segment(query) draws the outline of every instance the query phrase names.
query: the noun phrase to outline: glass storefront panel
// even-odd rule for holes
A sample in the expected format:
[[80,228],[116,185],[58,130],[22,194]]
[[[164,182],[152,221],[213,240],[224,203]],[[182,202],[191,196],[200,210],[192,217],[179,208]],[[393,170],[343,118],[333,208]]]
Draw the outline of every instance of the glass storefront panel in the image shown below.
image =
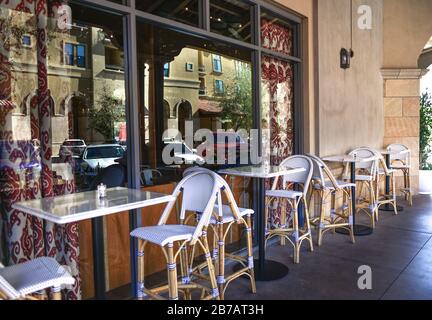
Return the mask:
[[[180,180],[185,169],[191,166],[201,166],[216,170],[224,166],[234,166],[248,163],[249,134],[252,127],[252,101],[250,52],[227,45],[194,37],[138,21],[137,41],[138,45],[140,102],[141,182],[143,187],[164,190],[169,183]],[[250,197],[249,180],[234,179],[230,181],[240,202],[248,206]],[[246,151],[246,158],[242,157],[240,150]]]
[[[280,165],[283,160],[294,154],[294,97],[293,64],[270,56],[262,55],[262,110],[262,118],[261,123],[262,127],[263,155],[264,162],[273,165]],[[280,206],[270,208],[269,221],[272,227],[277,227],[286,223],[286,221],[280,221],[282,207]],[[266,184],[266,189],[270,189],[272,185],[268,180]],[[279,187],[283,187],[281,182]]]
[[153,0],[140,0],[136,2],[136,9],[144,11],[165,18],[170,19],[193,26],[198,27],[199,23],[199,0],[171,0],[167,1]]
[[58,1],[28,1],[24,7],[1,3],[0,22],[1,26],[0,49],[1,68],[0,85],[0,101],[2,106],[0,124],[0,189],[3,238],[5,242],[2,260],[8,264],[14,264],[45,255],[56,257],[58,261],[69,266],[77,281],[74,287],[64,291],[69,299],[92,296],[92,277],[91,240],[88,225],[74,224],[59,226],[34,218],[11,209],[14,202],[94,190],[99,182],[104,180],[105,169],[111,166],[119,166],[124,174],[120,185],[125,185],[126,171],[120,163],[126,148],[125,87],[123,52],[123,17],[74,4],[63,4]]
[[212,32],[224,35],[240,41],[251,42],[251,6],[243,1],[233,0],[210,0],[210,27]]
[[261,14],[261,43],[262,47],[280,53],[287,55],[294,55],[293,29],[292,25],[285,19],[280,18],[271,13],[263,10]]

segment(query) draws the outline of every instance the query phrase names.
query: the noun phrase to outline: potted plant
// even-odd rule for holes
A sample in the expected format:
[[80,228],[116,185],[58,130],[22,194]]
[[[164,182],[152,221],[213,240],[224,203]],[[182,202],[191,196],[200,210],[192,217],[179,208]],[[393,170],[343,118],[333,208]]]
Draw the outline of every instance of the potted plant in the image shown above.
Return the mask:
[[419,191],[420,194],[432,194],[432,158],[431,154],[432,150],[431,146],[432,142],[432,95],[427,92],[422,94],[420,101],[420,156]]

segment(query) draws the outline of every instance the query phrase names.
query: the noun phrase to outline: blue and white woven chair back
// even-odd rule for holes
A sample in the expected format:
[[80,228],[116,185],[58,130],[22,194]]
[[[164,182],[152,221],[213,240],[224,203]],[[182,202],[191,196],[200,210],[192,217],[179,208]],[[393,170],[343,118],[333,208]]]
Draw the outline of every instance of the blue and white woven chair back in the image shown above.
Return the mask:
[[[225,195],[227,196],[229,201],[234,209],[233,215],[237,221],[240,217],[240,210],[238,206],[234,196],[231,189],[225,179],[224,180],[221,176],[206,168],[198,167],[190,167],[184,171],[183,176],[187,176],[190,174],[197,172],[203,172],[214,175],[216,180],[219,185],[221,191],[225,191]],[[218,196],[218,202],[217,200],[218,208],[218,215],[221,216],[223,215],[222,210],[222,192],[220,192]]]
[[405,165],[409,166],[411,157],[410,154],[410,149],[406,146],[402,144],[391,144],[386,148],[391,151],[402,152],[400,153],[393,154],[390,156],[390,160],[393,161],[397,160],[402,161]]
[[303,184],[304,187],[303,192],[305,196],[307,193],[314,169],[312,161],[306,156],[302,155],[296,155],[288,158],[283,161],[279,166],[290,168],[303,168],[306,170],[301,172],[285,175],[283,177],[283,183],[285,188],[287,183],[294,183]]
[[356,154],[358,159],[367,159],[372,158],[375,160],[357,162],[356,164],[356,168],[361,169],[365,169],[369,171],[370,175],[374,176],[376,172],[377,168],[377,165],[378,161],[376,153],[372,150],[368,148],[357,148],[349,153],[349,155],[353,156]]
[[324,170],[323,170],[326,165],[325,164],[320,158],[314,155],[308,154],[306,155],[311,159],[313,166],[313,170],[312,179],[320,181],[324,186],[325,182],[325,177]]

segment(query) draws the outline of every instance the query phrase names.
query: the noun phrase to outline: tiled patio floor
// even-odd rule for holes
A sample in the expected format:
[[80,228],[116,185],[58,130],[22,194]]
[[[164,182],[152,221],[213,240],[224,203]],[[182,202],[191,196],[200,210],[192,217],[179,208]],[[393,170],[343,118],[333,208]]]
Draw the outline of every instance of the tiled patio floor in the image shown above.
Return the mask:
[[[235,280],[226,292],[226,299],[344,299],[432,299],[432,198],[427,196],[419,196],[414,199],[414,207],[408,207],[404,201],[399,201],[406,209],[397,216],[387,212],[381,212],[380,219],[373,234],[365,237],[356,237],[356,244],[351,244],[347,236],[329,233],[325,236],[322,248],[315,246],[315,252],[309,252],[306,242],[302,251],[299,266],[292,263],[292,246],[282,247],[278,245],[273,245],[267,249],[267,257],[281,262],[289,266],[290,272],[285,278],[272,282],[257,282],[257,294],[250,294],[248,281],[245,279]],[[360,265],[369,265],[372,269],[373,290],[360,290],[357,286],[358,276],[357,271]]]

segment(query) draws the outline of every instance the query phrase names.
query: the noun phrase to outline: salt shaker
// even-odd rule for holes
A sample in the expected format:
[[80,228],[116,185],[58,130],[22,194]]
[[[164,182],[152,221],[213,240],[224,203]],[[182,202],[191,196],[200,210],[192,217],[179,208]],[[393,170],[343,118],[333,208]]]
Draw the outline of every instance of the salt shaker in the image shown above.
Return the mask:
[[106,184],[105,186],[102,182],[99,186],[98,184],[97,191],[98,189],[98,194],[99,198],[105,198],[106,196]]
[[355,160],[357,160],[357,152],[353,152],[352,154]]

